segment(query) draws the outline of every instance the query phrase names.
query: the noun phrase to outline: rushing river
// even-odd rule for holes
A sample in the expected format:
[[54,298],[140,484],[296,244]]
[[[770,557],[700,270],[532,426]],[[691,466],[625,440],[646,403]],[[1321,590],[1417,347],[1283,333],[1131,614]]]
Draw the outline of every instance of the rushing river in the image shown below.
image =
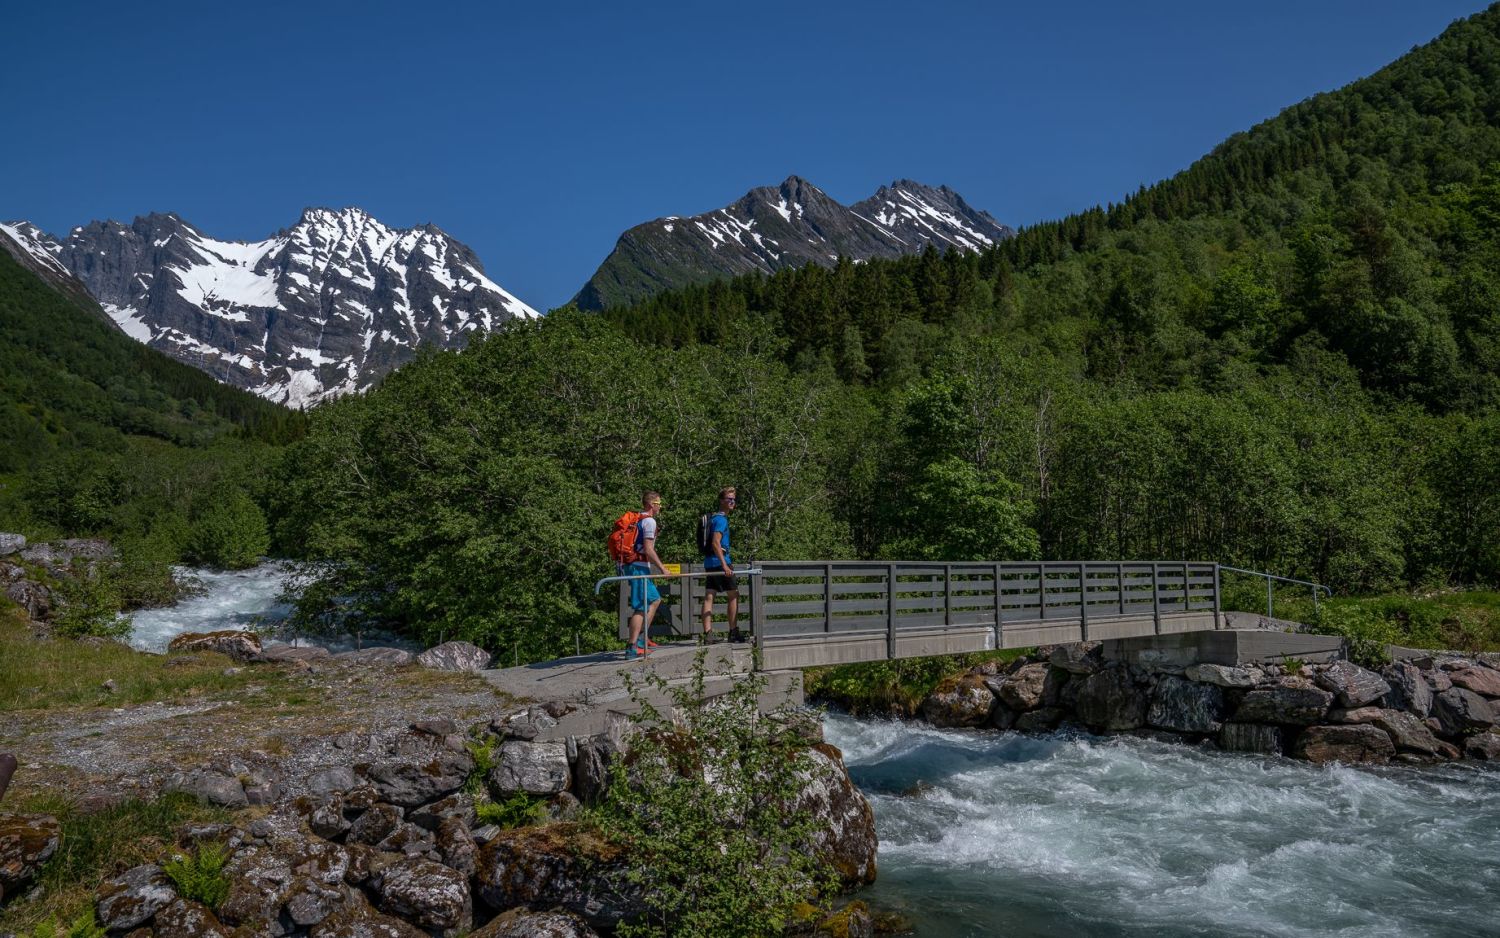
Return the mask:
[[130,613],[132,624],[129,640],[134,647],[144,651],[163,652],[174,637],[185,632],[200,632],[226,629],[273,628],[289,616],[290,608],[278,601],[293,570],[280,562],[268,562],[249,569],[237,571],[218,571],[179,567],[175,572],[179,580],[197,583],[196,590],[176,604],[161,608],[138,610]]
[[852,776],[873,802],[880,842],[878,881],[865,898],[912,918],[922,938],[969,936],[1500,936],[1500,772],[1470,764],[1430,768],[1355,769],[1208,751],[1139,739],[938,730],[922,724],[864,720],[829,714],[827,739],[844,750]]

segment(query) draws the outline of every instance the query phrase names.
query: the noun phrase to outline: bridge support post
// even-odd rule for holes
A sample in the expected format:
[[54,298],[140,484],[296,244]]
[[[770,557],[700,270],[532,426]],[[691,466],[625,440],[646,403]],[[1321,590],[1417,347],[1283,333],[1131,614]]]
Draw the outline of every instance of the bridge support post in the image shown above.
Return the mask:
[[895,563],[887,565],[887,659],[895,660],[896,656],[896,600],[897,568]]
[[1159,576],[1159,564],[1153,562],[1151,566],[1152,582],[1152,596],[1154,627],[1155,634],[1161,635],[1161,627],[1160,591]]

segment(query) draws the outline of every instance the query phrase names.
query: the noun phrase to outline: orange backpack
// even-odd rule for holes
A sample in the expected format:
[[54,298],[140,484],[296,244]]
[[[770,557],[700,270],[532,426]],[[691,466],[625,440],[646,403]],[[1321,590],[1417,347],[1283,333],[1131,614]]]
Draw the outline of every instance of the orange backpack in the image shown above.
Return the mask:
[[636,562],[644,558],[637,546],[639,539],[639,522],[646,514],[636,511],[628,511],[614,522],[613,528],[607,539],[607,547],[610,557],[618,564],[622,565]]

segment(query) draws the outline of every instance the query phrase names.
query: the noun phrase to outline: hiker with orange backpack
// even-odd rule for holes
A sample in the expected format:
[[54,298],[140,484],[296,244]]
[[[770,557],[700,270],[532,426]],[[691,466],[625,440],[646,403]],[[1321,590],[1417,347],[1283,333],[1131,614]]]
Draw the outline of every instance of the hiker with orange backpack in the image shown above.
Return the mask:
[[646,577],[654,570],[663,575],[667,573],[656,552],[655,544],[659,528],[657,516],[664,507],[660,494],[649,490],[642,495],[642,510],[627,512],[616,521],[608,540],[608,549],[620,575],[637,577],[629,580],[630,598],[629,643],[626,650],[628,658],[637,658],[649,653],[657,645],[649,639],[649,629],[662,599],[654,582]]

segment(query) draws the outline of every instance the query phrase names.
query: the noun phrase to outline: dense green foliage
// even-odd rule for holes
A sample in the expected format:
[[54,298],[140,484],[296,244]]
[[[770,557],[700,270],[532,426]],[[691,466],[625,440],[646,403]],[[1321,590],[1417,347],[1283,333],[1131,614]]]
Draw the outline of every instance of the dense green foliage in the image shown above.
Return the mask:
[[946,678],[988,661],[1009,662],[1027,652],[1024,648],[989,652],[869,662],[810,669],[804,670],[804,691],[809,698],[837,706],[855,715],[912,717],[918,713],[922,701]]
[[[607,796],[588,818],[607,838],[630,852],[632,879],[642,885],[648,913],[642,920],[622,924],[617,933],[623,936],[760,936],[784,934],[798,905],[831,891],[836,882],[832,869],[810,850],[819,822],[801,803],[807,777],[815,770],[808,750],[806,714],[786,708],[762,715],[758,701],[765,679],[739,680],[727,694],[710,699],[704,694],[705,658],[700,652],[691,683],[671,688],[659,677],[631,690],[640,707],[627,756],[612,761]],[[671,702],[671,720],[650,702],[648,690]]]
[[171,598],[165,564],[186,558],[227,567],[246,565],[267,549],[266,525],[255,502],[264,500],[265,468],[280,445],[302,434],[303,416],[227,386],[122,334],[96,310],[57,290],[0,252],[0,530],[17,531],[37,539],[59,536],[104,536],[114,541],[125,559],[90,595],[97,600],[113,583],[121,605],[140,605]]
[[1500,579],[1500,133],[1500,9],[1469,19],[1371,78],[1303,103],[1221,146],[1180,175],[1116,204],[1028,230],[983,255],[938,254],[805,269],[688,288],[597,317],[565,310],[405,367],[374,393],[318,409],[310,436],[290,450],[274,540],[323,562],[303,610],[309,620],[378,622],[433,638],[461,637],[537,659],[569,650],[576,629],[596,648],[614,640],[609,604],[589,598],[592,580],[611,572],[601,545],[609,523],[650,486],[666,495],[662,556],[691,560],[691,526],[722,484],[739,486],[734,545],[740,557],[1208,559],[1320,580],[1347,592]]

